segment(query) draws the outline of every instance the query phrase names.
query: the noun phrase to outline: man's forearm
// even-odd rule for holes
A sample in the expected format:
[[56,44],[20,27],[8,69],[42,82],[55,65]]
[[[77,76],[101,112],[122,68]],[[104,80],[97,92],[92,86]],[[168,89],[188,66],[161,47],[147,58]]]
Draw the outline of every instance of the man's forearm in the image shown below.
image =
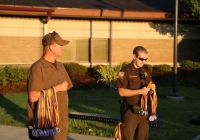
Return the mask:
[[29,99],[31,102],[35,102],[38,101],[39,97],[40,97],[41,91],[30,91],[29,94]]
[[122,88],[118,88],[119,95],[122,97],[127,97],[134,96],[140,94],[141,94],[141,89],[134,90]]

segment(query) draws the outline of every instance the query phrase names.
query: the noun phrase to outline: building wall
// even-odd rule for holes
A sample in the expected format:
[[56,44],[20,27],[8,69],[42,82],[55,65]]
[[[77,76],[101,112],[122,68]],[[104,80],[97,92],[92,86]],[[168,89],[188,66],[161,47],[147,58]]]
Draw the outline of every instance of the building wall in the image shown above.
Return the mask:
[[[140,45],[146,47],[149,53],[149,58],[147,63],[152,64],[168,64],[172,65],[173,61],[174,38],[173,37],[173,23],[140,22],[135,21],[110,21],[96,20],[92,21],[88,20],[84,20],[50,19],[47,26],[48,32],[56,31],[60,34],[63,39],[66,39],[71,41],[73,49],[75,49],[75,39],[106,39],[110,40],[108,55],[112,65],[114,65],[125,61],[130,62],[132,58],[132,51],[134,47]],[[31,64],[42,56],[43,48],[42,50],[41,40],[43,36],[44,30],[44,26],[38,18],[34,18],[0,17],[0,61],[0,65],[17,64],[22,64],[29,65]],[[179,44],[178,49],[179,57],[178,61],[180,62],[186,58],[189,59],[197,60],[199,57],[196,52],[198,52],[200,47],[198,42],[200,38],[200,29],[198,25],[188,24],[182,24],[179,28],[178,42]],[[92,65],[88,62],[80,62],[86,65]],[[100,62],[92,62],[95,64],[99,64]],[[103,63],[107,64],[109,63],[102,62]]]
[[[174,34],[173,30],[174,24],[167,23],[151,22],[126,22],[120,21],[122,22],[113,22],[112,31],[112,46],[111,50],[112,56],[112,61],[113,63],[126,61],[130,62],[132,57],[132,51],[134,47],[140,45],[146,47],[149,53],[149,58],[147,63],[152,64],[167,64],[172,65],[174,57],[174,38],[173,34]],[[199,25],[187,24],[183,23],[178,26],[178,41],[177,39],[178,47],[178,61],[180,62],[186,59],[196,60],[200,60],[198,54],[193,52],[199,52],[199,48],[200,30]]]
[[16,37],[10,36],[12,37],[5,36],[4,37],[0,37],[0,58],[0,64],[28,64],[28,65],[32,63],[42,56],[42,52],[41,39],[41,37]]
[[43,25],[38,19],[30,18],[18,18],[0,17],[0,49],[0,63],[1,65],[14,64],[27,64],[29,65],[41,57],[42,53],[41,39],[43,35]]

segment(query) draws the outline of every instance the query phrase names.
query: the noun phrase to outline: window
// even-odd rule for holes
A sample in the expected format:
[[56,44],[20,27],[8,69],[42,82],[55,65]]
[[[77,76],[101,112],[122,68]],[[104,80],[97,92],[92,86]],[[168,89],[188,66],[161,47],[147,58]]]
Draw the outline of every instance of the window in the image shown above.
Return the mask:
[[76,61],[85,61],[89,62],[89,39],[84,39],[80,40],[76,40]]
[[66,62],[73,61],[73,44],[71,40],[70,41],[64,48],[64,49],[63,53],[61,57],[59,57],[59,61]]
[[99,40],[101,39],[95,40],[93,38],[92,43],[92,60],[93,62],[98,61],[107,62],[108,60],[108,40]]
[[106,39],[92,39],[91,46],[91,52],[90,49],[90,40],[88,39],[73,39],[75,40],[70,40],[70,43],[66,45],[64,49],[63,54],[62,56],[58,58],[58,60],[64,63],[69,62],[87,62],[89,63],[91,56],[91,61],[94,62],[108,62],[108,40]]

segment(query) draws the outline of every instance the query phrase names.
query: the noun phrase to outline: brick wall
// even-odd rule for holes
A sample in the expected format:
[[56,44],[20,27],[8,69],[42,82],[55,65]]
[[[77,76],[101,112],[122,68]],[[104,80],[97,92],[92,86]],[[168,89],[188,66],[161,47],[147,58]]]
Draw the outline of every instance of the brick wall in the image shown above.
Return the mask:
[[[173,40],[167,40],[141,39],[112,39],[111,44],[111,61],[114,63],[118,63],[126,61],[129,62],[132,60],[132,52],[134,47],[138,45],[139,45],[145,46],[149,53],[149,57],[148,62],[158,62],[165,63],[163,62],[169,63],[173,62]],[[0,47],[2,48],[0,51],[0,63],[3,64],[31,64],[42,56],[42,51],[43,51],[41,43],[42,38],[38,37],[0,37],[0,43],[1,41]]]
[[[139,45],[143,46],[147,49],[149,58],[147,62],[150,63],[159,63],[168,64],[173,63],[174,55],[174,40],[172,39],[113,39],[111,42],[111,59],[113,63],[123,62],[125,61],[130,62],[132,59],[132,52],[134,47]],[[192,39],[180,39],[182,40],[178,40],[178,60],[176,61],[180,62],[184,60],[189,60],[198,61],[200,60],[200,56],[198,55],[200,52],[200,41],[196,39],[190,40]]]
[[[148,63],[152,64],[156,63],[165,64],[171,64],[173,63],[174,43],[173,45],[174,41],[173,39],[112,39],[111,42],[111,55],[110,53],[111,59],[111,63],[130,62],[132,59],[132,52],[134,47],[139,45],[143,46],[147,49],[149,58],[147,62]],[[12,64],[31,64],[41,57],[43,51],[41,43],[41,37],[2,37],[1,35],[0,40],[0,61],[1,65]],[[180,62],[184,60],[188,60],[199,61],[200,59],[199,52],[200,54],[200,41],[198,40],[194,40],[189,39],[185,40],[179,40],[178,43],[178,62]]]
[[[111,25],[111,21],[92,20],[92,22],[89,20],[84,20],[66,19],[60,20],[56,19],[51,19],[48,24],[48,28],[47,32],[57,31],[64,39],[71,40],[79,38],[90,39],[88,38],[103,39],[101,38],[111,40],[109,44],[109,63],[111,60],[112,65],[125,61],[130,62],[132,59],[132,52],[134,47],[140,45],[146,47],[149,53],[149,58],[147,62],[151,64],[173,64],[174,52],[174,47],[173,30],[174,25],[171,23],[150,22],[134,21],[113,21]],[[38,18],[0,17],[1,22],[0,26],[1,30],[0,35],[0,65],[15,64],[31,64],[42,56],[42,49],[41,40],[43,36],[44,30],[44,26]],[[180,24],[182,28],[179,29],[178,40],[178,61],[187,60],[199,61],[200,47],[199,39],[200,35],[200,28],[198,24]],[[73,52],[75,52],[75,46],[73,46]],[[83,62],[86,63],[89,65],[89,62]]]
[[30,64],[32,63],[42,56],[42,51],[41,38],[39,37],[6,37],[0,36],[0,57],[0,63],[3,64]]

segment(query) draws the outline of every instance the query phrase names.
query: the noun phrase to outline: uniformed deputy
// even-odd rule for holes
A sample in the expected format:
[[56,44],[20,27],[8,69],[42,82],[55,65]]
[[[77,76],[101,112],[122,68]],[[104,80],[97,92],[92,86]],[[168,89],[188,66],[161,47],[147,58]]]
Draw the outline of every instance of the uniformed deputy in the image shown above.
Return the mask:
[[152,84],[150,88],[146,88],[147,85],[149,81],[153,81],[149,73],[143,66],[145,62],[148,58],[148,54],[147,50],[143,47],[142,46],[138,46],[134,48],[133,53],[133,58],[132,62],[121,69],[118,75],[116,86],[116,88],[118,88],[119,95],[124,98],[124,102],[128,105],[128,109],[124,113],[122,117],[122,122],[121,128],[122,136],[123,140],[133,140],[135,137],[135,140],[147,140],[148,138],[148,134],[149,128],[147,111],[141,110],[140,105],[141,107],[141,99],[142,95],[147,95],[147,93],[151,90],[149,89],[155,90],[155,84]]
[[59,116],[59,121],[58,126],[60,130],[60,132],[52,136],[42,137],[32,137],[31,134],[29,135],[31,140],[66,140],[67,133],[68,129],[68,95],[67,90],[68,90],[73,87],[72,83],[62,63],[57,61],[56,59],[61,56],[64,49],[64,46],[68,44],[70,42],[62,39],[59,34],[54,31],[53,33],[50,33],[44,36],[42,40],[43,48],[44,52],[43,56],[30,67],[28,77],[27,83],[28,101],[28,118],[30,125],[33,125],[34,118],[36,114],[37,110],[37,106],[38,100],[41,95],[41,91],[47,89],[51,87],[54,87],[57,97],[58,108]]

